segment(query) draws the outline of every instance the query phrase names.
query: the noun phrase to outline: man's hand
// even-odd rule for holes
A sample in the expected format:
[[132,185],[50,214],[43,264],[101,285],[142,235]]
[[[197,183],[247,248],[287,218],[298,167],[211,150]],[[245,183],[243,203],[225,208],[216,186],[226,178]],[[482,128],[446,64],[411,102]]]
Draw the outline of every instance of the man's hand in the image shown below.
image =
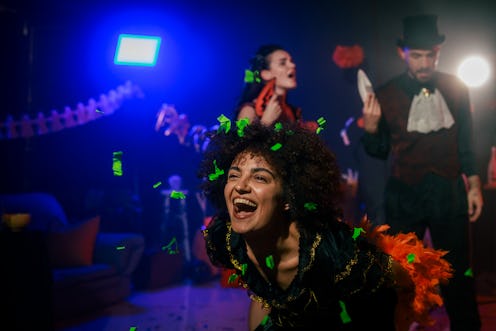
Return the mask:
[[359,179],[358,171],[353,171],[352,169],[348,168],[347,170],[347,174],[342,174],[342,177],[345,181],[345,194],[350,197],[355,198],[357,193],[358,187],[358,177]]
[[474,175],[467,178],[468,189],[467,194],[468,206],[468,210],[469,218],[470,222],[475,222],[480,216],[482,211],[483,203],[483,198],[481,190],[481,185],[479,176]]
[[364,130],[369,133],[373,134],[377,132],[378,126],[379,121],[381,116],[381,108],[377,99],[373,93],[369,93],[363,107],[363,118]]

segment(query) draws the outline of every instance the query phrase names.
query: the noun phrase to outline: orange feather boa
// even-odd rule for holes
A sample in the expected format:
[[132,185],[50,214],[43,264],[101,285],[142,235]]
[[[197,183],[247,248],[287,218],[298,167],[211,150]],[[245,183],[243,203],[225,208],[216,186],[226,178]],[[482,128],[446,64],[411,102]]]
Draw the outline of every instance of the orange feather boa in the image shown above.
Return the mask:
[[380,248],[384,252],[392,257],[395,262],[404,269],[399,273],[395,273],[395,277],[398,296],[398,305],[396,311],[396,322],[397,330],[408,330],[411,323],[415,321],[421,325],[428,326],[433,325],[435,321],[429,314],[433,308],[442,306],[443,301],[439,293],[439,284],[445,284],[452,275],[453,271],[450,264],[442,257],[449,252],[425,247],[423,242],[413,233],[401,233],[394,235],[385,234],[390,227],[386,225],[373,226],[365,216],[358,226],[365,231],[365,237]]

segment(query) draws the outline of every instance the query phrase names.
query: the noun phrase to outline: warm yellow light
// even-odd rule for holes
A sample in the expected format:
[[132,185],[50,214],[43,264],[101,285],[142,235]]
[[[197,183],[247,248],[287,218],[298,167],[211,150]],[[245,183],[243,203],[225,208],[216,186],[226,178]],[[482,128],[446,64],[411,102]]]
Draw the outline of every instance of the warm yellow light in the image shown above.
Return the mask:
[[27,213],[17,213],[15,214],[3,214],[2,217],[2,222],[4,223],[14,231],[16,232],[19,231],[28,224],[29,224],[31,219],[31,215]]
[[462,61],[458,69],[457,73],[459,78],[466,84],[471,87],[478,87],[484,84],[488,79],[490,75],[490,66],[486,60],[479,56],[471,56]]

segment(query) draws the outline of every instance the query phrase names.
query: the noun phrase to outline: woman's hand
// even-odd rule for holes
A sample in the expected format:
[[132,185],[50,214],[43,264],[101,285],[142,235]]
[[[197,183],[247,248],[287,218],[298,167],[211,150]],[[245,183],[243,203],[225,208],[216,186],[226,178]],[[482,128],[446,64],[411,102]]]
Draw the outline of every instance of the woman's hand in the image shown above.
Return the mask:
[[282,113],[282,108],[279,101],[278,96],[278,95],[274,93],[267,103],[265,107],[265,109],[261,118],[261,123],[268,126],[268,125],[272,125],[279,118]]
[[256,329],[264,319],[270,312],[271,311],[263,308],[261,303],[252,301],[250,301],[249,311],[248,322],[248,327],[250,331],[252,331]]

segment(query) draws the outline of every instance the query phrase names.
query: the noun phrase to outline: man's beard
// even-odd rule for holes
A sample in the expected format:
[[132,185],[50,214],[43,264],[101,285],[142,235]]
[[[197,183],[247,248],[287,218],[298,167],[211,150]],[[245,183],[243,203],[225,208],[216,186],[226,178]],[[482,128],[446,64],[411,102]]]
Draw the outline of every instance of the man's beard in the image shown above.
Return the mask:
[[433,76],[433,70],[429,69],[423,69],[415,72],[414,76],[416,80],[423,83],[427,82],[431,80]]

